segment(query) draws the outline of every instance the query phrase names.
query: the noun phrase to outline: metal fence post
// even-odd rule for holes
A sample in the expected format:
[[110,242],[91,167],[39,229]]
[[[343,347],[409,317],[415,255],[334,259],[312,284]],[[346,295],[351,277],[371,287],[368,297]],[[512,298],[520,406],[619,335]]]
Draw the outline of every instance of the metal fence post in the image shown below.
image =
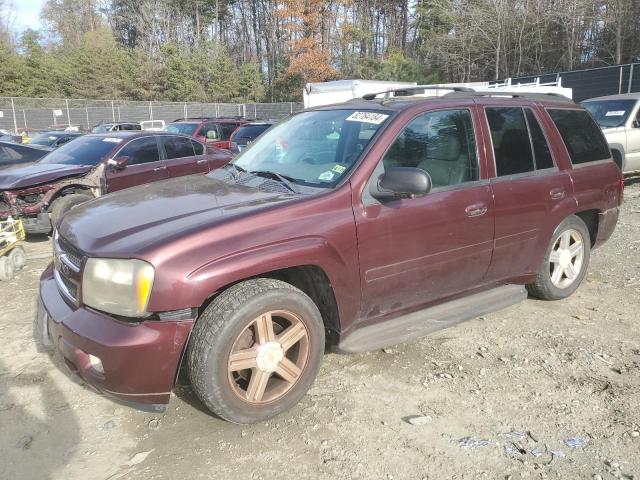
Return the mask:
[[153,121],[153,106],[152,102],[149,102],[149,120],[152,121]]
[[15,109],[14,99],[12,96],[11,100],[12,112],[13,116],[14,128],[14,132],[17,136],[18,133],[17,128],[17,121]]
[[183,116],[185,119],[188,118],[188,109],[186,101],[184,104],[183,111]]
[[294,103],[290,102],[290,113],[293,114],[293,104]]
[[88,105],[85,100],[85,109],[87,125],[87,129],[89,129],[91,128],[89,116]]
[[623,66],[621,65],[619,69],[619,92],[617,93],[621,94],[622,93],[622,89],[623,71]]
[[257,119],[257,105],[258,104],[254,103],[254,119]]
[[627,93],[631,93],[632,85],[633,81],[634,67],[635,63],[631,63],[630,68],[628,84],[628,88]]
[[[112,117],[112,121],[114,122],[116,121],[115,117],[115,113],[114,102],[112,101],[111,100]],[[119,110],[119,107],[118,108]]]
[[65,99],[66,108],[67,116],[68,123],[67,124],[70,128],[71,124],[70,117],[69,103],[68,99]]
[[26,112],[24,108],[23,111],[23,115],[24,127],[25,129],[29,128],[27,126],[27,121]]

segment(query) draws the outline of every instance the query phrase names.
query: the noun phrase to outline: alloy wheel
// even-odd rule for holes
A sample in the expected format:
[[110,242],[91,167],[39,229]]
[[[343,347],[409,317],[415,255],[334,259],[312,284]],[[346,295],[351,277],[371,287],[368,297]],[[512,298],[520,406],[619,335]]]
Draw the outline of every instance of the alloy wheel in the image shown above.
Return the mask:
[[562,232],[554,242],[549,259],[549,270],[551,281],[555,287],[562,289],[567,288],[573,284],[579,276],[584,262],[584,239],[581,233],[573,228]]

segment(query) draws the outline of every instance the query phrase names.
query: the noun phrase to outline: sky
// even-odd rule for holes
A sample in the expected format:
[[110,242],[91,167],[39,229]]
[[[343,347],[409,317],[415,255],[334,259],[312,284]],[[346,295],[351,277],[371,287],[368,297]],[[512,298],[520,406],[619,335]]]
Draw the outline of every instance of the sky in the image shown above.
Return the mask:
[[15,16],[15,22],[14,29],[19,32],[20,32],[28,28],[38,29],[41,27],[40,18],[40,11],[46,0],[13,0],[13,8]]

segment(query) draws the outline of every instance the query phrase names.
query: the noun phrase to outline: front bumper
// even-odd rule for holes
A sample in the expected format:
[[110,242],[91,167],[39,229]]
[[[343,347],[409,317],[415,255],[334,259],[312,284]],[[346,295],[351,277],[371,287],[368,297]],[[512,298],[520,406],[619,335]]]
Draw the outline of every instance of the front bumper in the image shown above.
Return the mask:
[[[166,407],[176,380],[177,372],[194,320],[176,321],[144,321],[138,324],[123,323],[105,314],[86,308],[71,307],[63,298],[59,291],[53,276],[53,269],[50,265],[42,275],[36,315],[34,319],[34,332],[37,341],[45,345],[52,345],[61,353],[68,367],[88,384],[100,392],[112,397],[118,401],[144,410],[161,411]],[[91,366],[89,354],[101,359],[104,373],[100,373]]]

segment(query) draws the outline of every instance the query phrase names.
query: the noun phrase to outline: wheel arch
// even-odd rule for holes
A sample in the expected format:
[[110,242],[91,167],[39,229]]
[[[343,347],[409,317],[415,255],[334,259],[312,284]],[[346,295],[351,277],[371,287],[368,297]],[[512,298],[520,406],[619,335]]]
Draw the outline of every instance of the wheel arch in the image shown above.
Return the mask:
[[583,221],[587,227],[589,234],[591,243],[591,247],[594,247],[596,243],[599,225],[599,217],[600,211],[596,209],[591,209],[574,213],[575,215]]
[[46,201],[47,207],[47,211],[51,211],[52,206],[55,201],[65,196],[73,194],[89,194],[94,197],[91,186],[87,185],[73,183],[66,185],[59,187],[61,188],[54,189],[49,192],[49,197]]
[[621,170],[624,171],[625,167],[626,160],[625,155],[625,150],[623,145],[615,143],[609,145],[614,160]]

